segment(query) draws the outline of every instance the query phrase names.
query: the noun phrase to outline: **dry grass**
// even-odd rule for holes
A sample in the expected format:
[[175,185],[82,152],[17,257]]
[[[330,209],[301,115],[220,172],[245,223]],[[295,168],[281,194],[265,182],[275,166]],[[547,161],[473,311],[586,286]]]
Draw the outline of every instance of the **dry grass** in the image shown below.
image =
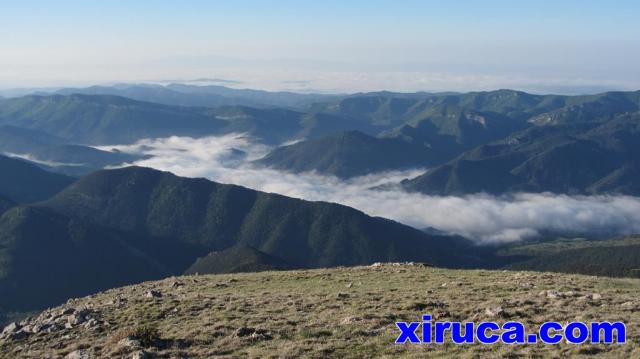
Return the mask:
[[[211,357],[312,358],[422,357],[495,358],[599,357],[623,358],[640,357],[638,312],[640,279],[617,279],[544,273],[473,270],[449,270],[419,267],[386,265],[381,267],[364,267],[317,270],[181,277],[182,286],[175,286],[172,279],[115,289],[90,297],[79,299],[68,305],[89,305],[109,323],[98,330],[76,328],[55,333],[34,335],[25,340],[7,343],[0,351],[5,357],[61,357],[78,348],[85,348],[96,357],[119,357],[127,353],[114,338],[130,328],[155,326],[163,340],[163,346],[153,346],[147,351],[159,357],[207,358]],[[531,330],[546,321],[624,321],[627,325],[627,345],[479,345],[394,345],[396,321],[418,321],[422,313],[431,313],[435,320],[494,321],[520,320]],[[550,298],[540,293],[547,290],[575,293],[570,297]],[[144,293],[152,289],[162,292],[162,298],[145,298]],[[491,317],[485,309],[499,307],[504,311],[497,317]],[[600,294],[602,299],[592,299],[592,293]]]
[[115,333],[108,342],[108,346],[113,346],[125,339],[131,339],[139,342],[141,347],[147,348],[155,346],[158,346],[158,343],[162,343],[162,339],[159,332],[158,328],[152,325],[141,325],[139,326],[122,329]]

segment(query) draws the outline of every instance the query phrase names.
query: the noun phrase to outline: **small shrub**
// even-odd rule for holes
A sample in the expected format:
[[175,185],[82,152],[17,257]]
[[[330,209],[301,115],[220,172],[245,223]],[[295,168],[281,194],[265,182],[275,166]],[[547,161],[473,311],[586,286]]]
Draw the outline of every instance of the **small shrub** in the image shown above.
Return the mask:
[[155,326],[146,325],[142,325],[135,328],[133,334],[133,338],[140,341],[141,345],[144,347],[149,347],[157,344],[161,340],[160,336],[159,331]]
[[126,338],[130,338],[139,341],[141,346],[147,348],[153,346],[157,346],[161,341],[159,330],[155,326],[149,325],[140,325],[138,326],[124,329],[116,333],[111,339],[111,343],[117,343]]

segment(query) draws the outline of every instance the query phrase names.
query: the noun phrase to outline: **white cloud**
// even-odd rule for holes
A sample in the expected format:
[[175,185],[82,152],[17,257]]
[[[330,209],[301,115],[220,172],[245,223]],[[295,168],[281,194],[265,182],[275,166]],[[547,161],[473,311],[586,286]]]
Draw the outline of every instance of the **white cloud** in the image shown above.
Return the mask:
[[[449,91],[467,92],[472,91],[486,91],[507,88],[536,93],[581,94],[602,92],[612,90],[636,90],[640,84],[640,80],[632,76],[604,78],[587,78],[565,74],[552,73],[545,75],[521,75],[491,72],[481,73],[463,73],[452,71],[426,71],[422,70],[408,71],[326,71],[298,70],[279,64],[274,67],[266,67],[255,70],[245,68],[219,67],[197,71],[182,66],[174,71],[159,69],[153,64],[142,64],[132,70],[106,65],[98,69],[94,66],[58,67],[51,64],[41,68],[36,68],[24,73],[5,67],[0,62],[0,90],[18,87],[80,87],[98,84],[107,85],[118,83],[152,83],[165,84],[171,82],[192,82],[178,80],[209,76],[229,78],[238,83],[224,83],[224,86],[241,89],[250,88],[272,91],[290,91],[304,93],[347,93],[377,91],[381,90],[404,92],[426,91],[430,92]],[[165,81],[161,78],[169,78],[177,80]]]
[[3,152],[2,154],[9,157],[21,159],[25,160],[39,164],[51,167],[60,167],[65,166],[72,167],[85,166],[81,163],[67,163],[52,161],[42,160],[37,157],[27,153],[21,154],[9,152]]
[[[205,177],[218,182],[236,184],[259,190],[310,200],[318,200],[341,203],[361,210],[367,214],[389,218],[419,228],[431,227],[446,232],[462,235],[479,242],[512,242],[534,237],[547,232],[559,232],[580,235],[584,234],[621,235],[640,233],[640,198],[625,196],[575,196],[544,194],[516,194],[505,196],[473,195],[461,197],[444,197],[407,193],[391,186],[401,180],[422,173],[421,169],[380,173],[347,180],[312,173],[294,174],[268,169],[255,168],[248,162],[261,157],[269,151],[269,147],[252,143],[248,137],[240,135],[196,139],[179,137],[140,141],[136,145],[102,147],[102,150],[116,148],[122,151],[146,154],[154,156],[134,164],[170,171],[178,175],[190,177]],[[386,189],[371,189],[380,186]],[[238,150],[245,152],[241,157]]]

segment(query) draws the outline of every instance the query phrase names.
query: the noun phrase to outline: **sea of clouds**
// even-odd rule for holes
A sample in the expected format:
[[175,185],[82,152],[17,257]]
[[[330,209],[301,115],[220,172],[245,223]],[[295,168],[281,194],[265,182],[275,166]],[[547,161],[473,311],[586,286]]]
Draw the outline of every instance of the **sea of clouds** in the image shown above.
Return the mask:
[[640,198],[627,196],[579,196],[521,193],[502,196],[494,196],[483,194],[463,196],[430,196],[405,192],[393,185],[405,178],[410,178],[423,173],[424,169],[380,173],[344,180],[315,173],[294,174],[270,169],[256,167],[251,162],[265,155],[271,148],[254,142],[249,137],[238,134],[224,136],[200,138],[178,137],[144,140],[132,145],[100,147],[106,150],[116,149],[125,152],[151,156],[132,164],[168,171],[185,177],[204,177],[218,182],[236,184],[259,190],[310,200],[336,202],[356,208],[370,215],[385,217],[420,229],[431,228],[450,233],[464,236],[480,243],[513,242],[537,237],[545,233],[560,233],[566,235],[590,235],[613,236],[640,233]]

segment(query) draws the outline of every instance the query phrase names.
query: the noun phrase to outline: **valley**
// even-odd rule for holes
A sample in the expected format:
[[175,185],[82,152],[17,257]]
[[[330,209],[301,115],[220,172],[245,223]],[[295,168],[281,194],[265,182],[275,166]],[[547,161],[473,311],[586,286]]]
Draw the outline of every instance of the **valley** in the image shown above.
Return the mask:
[[[586,292],[606,290],[604,277],[619,277],[616,282],[632,284],[640,273],[637,259],[640,232],[637,157],[640,121],[638,92],[607,93],[591,96],[532,95],[504,89],[485,93],[443,94],[385,92],[330,97],[228,92],[226,95],[184,86],[174,101],[162,96],[174,96],[172,86],[65,90],[0,100],[0,323],[19,321],[72,298],[123,294],[102,302],[116,302],[135,324],[128,325],[107,306],[82,298],[83,313],[91,313],[91,325],[42,332],[40,329],[17,338],[29,342],[32,353],[13,346],[14,340],[4,350],[36,356],[54,336],[59,353],[90,351],[92,355],[119,355],[134,349],[165,355],[187,352],[195,356],[254,354],[285,348],[283,355],[319,353],[357,357],[360,354],[383,352],[415,356],[421,353],[410,348],[388,347],[389,317],[362,334],[362,345],[346,347],[345,338],[354,338],[348,330],[312,335],[314,329],[298,328],[286,333],[269,326],[253,329],[246,341],[237,326],[236,306],[215,330],[216,336],[173,337],[183,329],[164,321],[169,310],[185,322],[179,302],[193,303],[201,291],[226,287],[226,278],[265,281],[261,291],[280,288],[291,297],[311,292],[312,277],[345,278],[355,275],[385,290],[355,294],[393,304],[396,294],[365,266],[379,263],[418,263],[413,265],[381,265],[380,270],[403,286],[426,276],[429,295],[437,278],[456,278],[466,286],[488,285],[486,277],[473,285],[465,279],[483,275],[507,283],[515,276],[541,282],[530,287]],[[160,330],[164,345],[120,348],[120,343],[88,344],[97,332],[108,337],[132,325],[168,325]],[[376,307],[362,302],[348,308],[340,293],[320,307],[339,316]],[[180,283],[181,295],[162,296],[146,303],[139,291],[167,293],[167,278]],[[483,316],[478,303],[456,303],[458,315]],[[257,287],[234,293],[233,301],[257,303]],[[198,108],[185,103],[188,91],[205,91],[195,98]],[[505,318],[526,318],[541,311],[509,313]],[[527,355],[539,355],[552,349],[526,348]],[[338,324],[319,319],[317,326],[334,328]],[[501,306],[520,300],[504,294]],[[552,353],[573,353],[570,348],[553,348]],[[74,336],[73,346],[56,335]],[[199,101],[215,97],[217,100],[204,107]],[[198,310],[224,305],[211,302]],[[455,348],[430,354],[442,356]],[[585,299],[587,307],[601,305]]]
[[157,1],[4,1],[0,6],[0,217],[0,359],[375,358],[640,358],[640,50],[639,1],[601,1],[318,1],[263,0]]

